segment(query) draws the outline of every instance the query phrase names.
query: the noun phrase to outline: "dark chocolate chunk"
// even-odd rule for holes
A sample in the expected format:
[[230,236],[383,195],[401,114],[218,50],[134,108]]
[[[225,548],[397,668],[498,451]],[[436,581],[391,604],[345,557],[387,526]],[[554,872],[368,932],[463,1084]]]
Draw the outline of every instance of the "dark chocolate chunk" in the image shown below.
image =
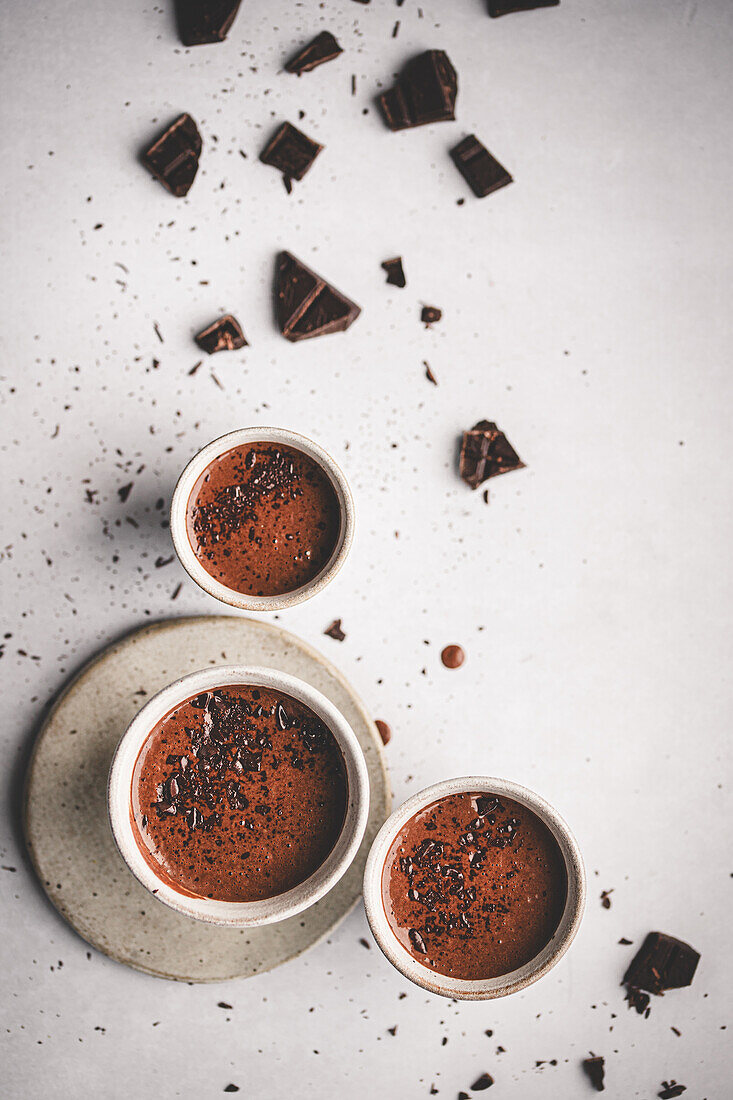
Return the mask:
[[360,308],[289,253],[284,251],[277,256],[275,290],[277,320],[281,333],[292,342],[313,337],[347,330],[360,314]]
[[127,500],[133,487],[134,483],[128,483],[117,490],[118,495],[121,502],[125,503]]
[[323,31],[294,55],[285,65],[285,70],[290,73],[301,74],[312,70],[318,66],[335,58],[343,51],[333,34],[327,31]]
[[689,986],[694,976],[700,957],[699,953],[685,942],[659,932],[651,932],[647,936],[642,946],[631,962],[623,978],[623,984],[658,995],[667,990]]
[[441,121],[449,121],[455,119],[455,104],[457,93],[457,74],[446,53],[441,50],[430,50],[418,55],[409,62],[393,87],[379,96],[378,102],[388,127],[395,131]]
[[406,287],[406,279],[403,268],[401,256],[382,262],[381,266],[387,273],[386,283],[402,288]]
[[343,641],[347,637],[341,627],[341,619],[336,619],[324,632],[324,634],[338,641]]
[[452,669],[456,669],[464,663],[465,659],[465,653],[461,646],[457,645],[448,645],[441,651],[441,661],[446,668]]
[[193,118],[185,112],[170,125],[142,155],[143,162],[157,179],[176,197],[183,197],[188,193],[197,173],[202,146],[202,140]]
[[582,1061],[581,1065],[589,1080],[594,1089],[599,1092],[605,1090],[604,1080],[605,1068],[605,1059],[601,1056],[592,1055],[592,1056]]
[[686,1085],[678,1084],[673,1080],[662,1082],[662,1091],[658,1092],[659,1100],[674,1100],[686,1091]]
[[387,745],[391,741],[392,734],[390,726],[385,721],[377,719],[375,723],[381,738],[383,745]]
[[182,43],[186,46],[217,43],[225,40],[239,9],[241,0],[176,0],[176,10],[179,33]]
[[560,0],[488,0],[489,15],[494,18],[502,16],[506,14],[531,10],[559,5]]
[[482,198],[514,181],[513,178],[474,135],[469,135],[451,150],[450,154],[456,166],[476,196]]
[[237,350],[245,346],[249,346],[239,323],[233,315],[228,314],[223,316],[195,336],[195,340],[199,347],[210,355],[225,350]]
[[474,489],[488,479],[525,466],[504,435],[493,422],[481,420],[469,431],[464,432],[460,457],[459,475]]
[[437,307],[427,305],[422,307],[421,314],[421,321],[428,326],[441,320],[442,316],[442,310]]
[[606,909],[611,909],[611,902],[610,895],[614,889],[602,891],[600,898],[602,906]]
[[231,1010],[233,1006],[231,1004],[222,1001],[217,1003],[217,1007],[228,1010]]
[[260,162],[273,166],[282,172],[286,181],[302,179],[323,147],[288,122],[284,122],[278,129],[260,155]]
[[471,1086],[471,1091],[483,1091],[494,1085],[494,1080],[489,1073],[483,1073]]
[[631,1008],[635,1009],[638,1014],[643,1015],[648,1018],[650,1011],[650,995],[632,986],[627,986],[627,990],[625,998]]

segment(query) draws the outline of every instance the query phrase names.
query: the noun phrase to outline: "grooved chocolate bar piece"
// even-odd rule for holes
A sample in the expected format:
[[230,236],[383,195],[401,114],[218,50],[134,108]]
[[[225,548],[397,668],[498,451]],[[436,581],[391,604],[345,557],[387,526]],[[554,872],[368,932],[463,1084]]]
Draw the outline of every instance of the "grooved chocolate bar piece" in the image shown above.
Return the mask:
[[276,314],[279,328],[283,335],[292,342],[332,333],[346,331],[361,313],[360,307],[350,300],[288,252],[281,252],[277,257],[275,286]]
[[277,168],[287,180],[293,179],[301,180],[323,147],[286,121],[278,129],[260,155],[261,162]]
[[642,946],[631,962],[623,978],[623,984],[658,995],[667,990],[689,986],[694,976],[700,957],[699,953],[685,942],[659,932],[652,932],[647,935]]
[[398,257],[382,262],[381,266],[387,274],[386,283],[402,288],[406,287],[406,280],[401,257]]
[[455,119],[455,104],[457,93],[457,74],[446,53],[441,50],[429,50],[409,61],[393,88],[380,95],[378,102],[388,127],[395,131],[441,121],[449,121]]
[[195,336],[195,341],[201,349],[210,355],[224,350],[236,350],[249,345],[239,323],[233,315],[227,313]]
[[143,154],[142,160],[156,178],[176,197],[184,197],[188,192],[197,173],[202,146],[202,140],[194,120],[185,112],[169,126]]
[[474,489],[488,479],[516,469],[523,468],[525,464],[521,461],[506,437],[492,421],[480,420],[471,430],[464,432],[460,457],[460,476]]
[[334,59],[343,51],[333,34],[327,31],[323,31],[293,56],[285,65],[285,70],[290,73],[301,74],[312,70],[324,63]]
[[483,197],[514,181],[513,178],[474,135],[469,135],[449,152],[456,166],[476,196]]
[[176,0],[176,10],[179,33],[182,43],[186,46],[217,43],[225,40],[239,9],[241,0]]
[[560,0],[488,0],[489,15],[495,18],[507,14],[560,5]]

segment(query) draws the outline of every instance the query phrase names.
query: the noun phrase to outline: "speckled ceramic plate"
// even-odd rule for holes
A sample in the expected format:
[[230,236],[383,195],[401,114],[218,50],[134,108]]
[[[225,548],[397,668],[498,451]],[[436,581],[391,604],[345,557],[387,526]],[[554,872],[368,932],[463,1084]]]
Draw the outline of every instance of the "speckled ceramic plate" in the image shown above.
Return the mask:
[[[314,649],[280,628],[248,618],[226,615],[165,621],[137,631],[111,647],[84,668],[58,700],[39,733],[28,773],[25,812],[27,842],[36,870],[54,906],[86,941],[119,962],[161,977],[189,981],[215,981],[261,973],[295,957],[332,931],[359,900],[366,857],[375,835],[390,812],[391,798],[381,742],[372,720],[344,677]],[[195,921],[155,902],[127,869],[114,845],[107,817],[106,788],[109,765],[117,741],[144,700],[181,675],[216,663],[270,666],[302,678],[326,695],[349,721],[366,755],[372,802],[365,837],[353,865],[333,890],[310,910],[277,924],[253,929],[225,929]]]

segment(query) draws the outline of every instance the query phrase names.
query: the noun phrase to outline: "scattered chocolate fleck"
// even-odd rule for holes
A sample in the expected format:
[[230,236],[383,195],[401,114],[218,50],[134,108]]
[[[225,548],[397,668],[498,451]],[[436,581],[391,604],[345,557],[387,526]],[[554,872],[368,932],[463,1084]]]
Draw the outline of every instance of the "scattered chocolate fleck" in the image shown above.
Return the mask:
[[182,43],[186,46],[218,43],[225,40],[237,14],[241,0],[176,0],[176,10],[179,33]]
[[662,1082],[662,1091],[658,1092],[659,1100],[671,1100],[682,1095],[686,1090],[686,1086],[676,1083],[674,1080]]
[[346,636],[341,626],[342,619],[336,619],[331,624],[323,633],[335,640],[340,641],[345,640]]
[[155,568],[160,568],[164,567],[173,562],[174,559],[174,555],[165,558],[161,556],[157,557],[155,561]]
[[436,307],[427,305],[422,307],[421,314],[421,320],[427,327],[441,320],[442,316],[442,310]]
[[444,666],[449,669],[457,669],[465,662],[465,652],[461,646],[453,644],[445,647],[441,653],[441,660]]
[[327,31],[322,31],[312,40],[292,57],[284,66],[286,71],[300,76],[303,72],[307,72],[326,62],[333,60],[343,51],[333,34]]
[[647,936],[642,946],[628,967],[623,979],[623,984],[660,996],[664,991],[689,986],[694,976],[700,957],[699,953],[688,944],[663,933],[651,932]]
[[630,1008],[634,1008],[638,1014],[643,1015],[648,1018],[650,1011],[650,994],[628,985],[625,999],[628,1003]]
[[603,890],[600,896],[601,904],[603,908],[607,909],[611,909],[611,902],[610,895],[613,891],[613,888],[609,890]]
[[406,279],[401,256],[382,262],[381,266],[387,274],[386,283],[402,288],[406,287]]
[[471,1086],[471,1091],[483,1091],[494,1085],[494,1078],[488,1073],[483,1073]]
[[425,375],[428,381],[437,386],[438,384],[437,380],[432,371],[427,361],[423,360],[423,364],[425,368]]
[[387,1029],[387,1030],[390,1035],[395,1036],[397,1032],[397,1025],[394,1026]]
[[673,1026],[671,1026],[671,1030],[679,1037],[681,1037],[681,1031],[677,1028]]
[[133,487],[134,483],[130,483],[126,485],[121,487],[117,491],[119,498],[122,503],[126,502],[128,498]]
[[634,942],[624,937],[623,936],[620,940],[619,938],[618,944],[623,945],[632,945],[633,943]]
[[370,943],[363,937],[359,939],[360,946],[361,945],[365,948],[370,950],[371,946]]
[[409,62],[393,87],[380,95],[378,102],[387,125],[391,130],[396,131],[440,121],[447,121],[455,119],[455,103],[457,92],[457,74],[446,53],[441,50],[430,50],[418,55]]
[[239,1091],[239,1086],[235,1085],[237,1084],[230,1083],[222,1090],[226,1093],[234,1093]]
[[217,1007],[228,1010],[232,1010],[232,1005],[228,1003],[221,1001],[220,1003],[219,1001]]
[[387,745],[390,741],[392,736],[392,732],[390,726],[384,720],[376,719],[375,723],[381,738],[383,745]]
[[279,170],[286,181],[302,179],[323,147],[294,126],[286,121],[278,129],[260,155],[260,161]]
[[175,600],[179,595],[182,588],[182,582],[179,582],[175,588],[171,596],[171,600]]
[[201,366],[204,361],[200,360],[188,371],[188,376],[193,376]]
[[506,14],[531,10],[559,5],[560,0],[488,0],[489,15],[494,18],[502,16]]
[[594,1089],[599,1092],[605,1090],[604,1080],[605,1068],[605,1059],[601,1056],[591,1055],[590,1057],[583,1060],[581,1064]]
[[154,331],[158,339],[161,343],[165,343],[159,326],[156,321],[153,325]]
[[277,257],[275,288],[276,309],[278,324],[283,335],[292,342],[327,334],[346,331],[361,313],[360,308],[288,252],[281,252]]
[[485,420],[479,420],[472,429],[463,433],[459,470],[460,475],[473,490],[488,479],[525,466],[511,445],[495,423]]
[[513,182],[513,178],[474,135],[470,135],[450,150],[450,155],[459,171],[473,192],[478,197],[484,197]]
[[226,350],[236,350],[249,346],[240,324],[232,314],[226,314],[199,332],[194,339],[198,346],[209,355]]
[[400,22],[401,21],[397,20],[394,25],[392,33],[392,38],[396,38],[398,35],[400,26]]
[[197,173],[202,146],[201,137],[193,118],[185,112],[169,126],[143,154],[142,160],[155,177],[176,197],[183,197],[188,193]]

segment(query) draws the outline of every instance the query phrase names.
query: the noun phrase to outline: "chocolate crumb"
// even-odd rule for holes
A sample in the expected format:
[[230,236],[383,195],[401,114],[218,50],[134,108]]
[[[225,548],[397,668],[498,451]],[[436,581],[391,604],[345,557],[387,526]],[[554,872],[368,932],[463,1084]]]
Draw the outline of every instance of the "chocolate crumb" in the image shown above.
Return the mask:
[[682,1095],[686,1091],[686,1086],[676,1083],[674,1080],[662,1082],[662,1091],[658,1092],[659,1100],[671,1100]]
[[442,310],[437,307],[426,305],[421,308],[421,321],[428,327],[442,319]]
[[375,723],[381,738],[383,745],[387,745],[391,741],[392,734],[390,726],[384,720],[376,719]]
[[228,1010],[231,1010],[233,1006],[231,1004],[222,1001],[218,1002],[217,1007]]
[[618,942],[619,945],[632,945],[633,943],[634,942],[624,937],[622,937]]
[[425,375],[428,381],[437,386],[438,382],[431,369],[427,361],[423,360],[423,364],[425,368]]
[[226,350],[238,350],[249,345],[238,321],[232,314],[226,314],[199,332],[195,337],[195,341],[199,347],[209,355]]
[[610,895],[613,891],[613,888],[609,890],[603,890],[600,896],[601,904],[603,908],[607,909],[611,909],[611,902]]
[[494,1079],[490,1074],[485,1072],[480,1077],[475,1080],[471,1086],[471,1092],[486,1090],[494,1084]]
[[605,1059],[601,1056],[592,1055],[581,1063],[582,1067],[594,1089],[599,1092],[605,1090],[604,1080],[605,1068]]
[[222,1090],[226,1093],[234,1093],[239,1091],[239,1086],[235,1085],[237,1084],[230,1083]]
[[117,491],[119,498],[122,503],[125,503],[127,500],[133,487],[134,483],[130,483],[126,485],[121,487]]
[[444,666],[449,669],[457,669],[465,662],[465,652],[461,646],[453,644],[445,647],[441,653],[441,660]]
[[324,632],[324,634],[338,641],[343,641],[347,637],[341,627],[342,619],[336,619],[331,624]]
[[371,945],[370,944],[366,939],[362,937],[359,940],[360,945],[369,950],[371,949]]
[[394,1026],[387,1029],[387,1030],[390,1035],[395,1036],[397,1032],[397,1025]]
[[381,266],[387,274],[386,283],[403,289],[406,285],[406,279],[401,256],[382,262]]

